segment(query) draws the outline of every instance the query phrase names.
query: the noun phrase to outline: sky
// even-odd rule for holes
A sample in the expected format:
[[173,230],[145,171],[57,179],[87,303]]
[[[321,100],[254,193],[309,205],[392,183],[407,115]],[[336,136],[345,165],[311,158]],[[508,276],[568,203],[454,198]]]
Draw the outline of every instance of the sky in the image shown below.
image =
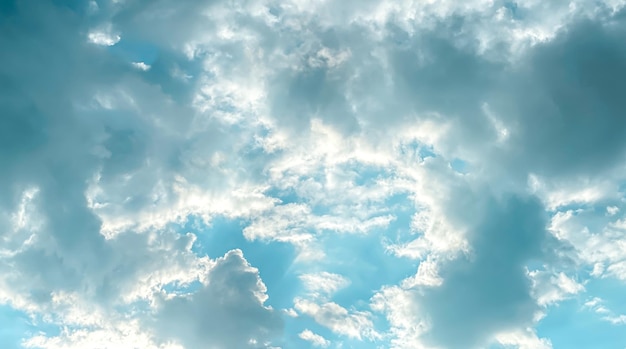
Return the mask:
[[626,61],[626,1],[622,0],[357,0],[84,0],[0,0],[0,347],[4,349],[575,349],[626,349]]

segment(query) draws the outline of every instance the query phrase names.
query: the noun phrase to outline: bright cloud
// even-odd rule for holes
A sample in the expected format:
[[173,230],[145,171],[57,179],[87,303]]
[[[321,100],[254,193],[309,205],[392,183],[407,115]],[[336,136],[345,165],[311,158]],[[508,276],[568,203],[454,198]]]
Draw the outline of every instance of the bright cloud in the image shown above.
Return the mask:
[[311,342],[314,346],[321,347],[328,347],[331,343],[323,337],[307,329],[303,330],[298,336],[303,340]]
[[309,300],[299,299],[295,299],[295,309],[301,313],[312,317],[317,323],[328,328],[334,332],[355,339],[375,339],[380,336],[373,328],[373,324],[371,320],[371,313],[363,311],[350,311],[333,302],[318,304]]

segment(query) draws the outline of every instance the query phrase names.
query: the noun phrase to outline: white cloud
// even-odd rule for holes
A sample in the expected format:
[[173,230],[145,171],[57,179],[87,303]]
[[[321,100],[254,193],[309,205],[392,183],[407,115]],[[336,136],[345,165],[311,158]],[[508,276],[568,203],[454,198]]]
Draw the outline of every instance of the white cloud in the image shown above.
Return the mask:
[[607,215],[613,216],[619,212],[619,208],[616,206],[607,206],[606,211],[607,209]]
[[604,299],[598,297],[594,297],[584,303],[583,308],[588,309],[601,316],[601,319],[610,323],[614,325],[626,325],[626,315],[620,314],[616,314],[611,310],[606,307]]
[[514,346],[519,349],[552,349],[552,345],[550,340],[543,338],[539,338],[533,330],[529,329],[526,329],[508,333],[500,334],[496,335],[496,340],[501,344],[505,346]]
[[314,333],[310,330],[308,329],[303,330],[298,336],[302,339],[306,341],[310,342],[315,346],[324,348],[329,346],[330,345],[330,341],[319,335]]
[[108,23],[90,31],[87,36],[89,42],[97,45],[108,46],[112,46],[116,44],[121,40],[121,36],[115,32],[112,27],[111,23]]
[[118,325],[118,327],[111,329],[95,328],[75,330],[63,329],[59,335],[55,337],[47,337],[44,335],[37,335],[25,341],[22,345],[26,348],[55,349],[88,348],[94,348],[111,349],[115,348],[126,349],[133,349],[139,347],[149,349],[181,349],[182,346],[172,344],[160,346],[155,345],[146,334],[132,326]]
[[605,320],[615,325],[626,325],[626,315],[620,315],[618,316],[611,316],[603,318]]
[[384,314],[391,327],[390,331],[391,339],[392,349],[398,349],[402,348],[411,349],[426,349],[430,348],[421,338],[430,328],[427,317],[420,311],[419,306],[415,300],[417,295],[414,290],[407,290],[394,286],[384,288],[374,295],[371,300],[371,307],[374,311],[379,312]]
[[346,287],[350,284],[349,280],[342,276],[337,274],[326,272],[315,273],[303,274],[299,276],[306,290],[316,296],[330,296],[338,290]]
[[443,279],[439,276],[438,271],[438,266],[436,261],[431,258],[429,258],[419,263],[417,273],[413,276],[408,278],[403,281],[403,288],[410,288],[418,286],[439,286],[443,283]]
[[328,328],[335,333],[346,336],[353,339],[364,340],[364,339],[375,340],[381,336],[374,330],[370,312],[360,311],[350,311],[333,302],[327,302],[320,304],[304,299],[295,299],[294,308],[300,313],[311,317],[319,324]]
[[143,62],[132,62],[132,65],[136,68],[142,71],[147,71],[151,68],[150,65],[147,64]]
[[[531,174],[528,179],[530,190],[543,199],[549,210],[555,210],[568,205],[579,205],[592,204],[606,200],[615,200],[617,197],[614,190],[614,180],[602,180],[590,182],[589,180],[560,181],[554,182],[546,181],[535,175]],[[617,207],[610,209],[614,211]]]
[[590,208],[558,212],[553,216],[550,226],[551,232],[558,237],[572,244],[576,249],[575,258],[593,267],[591,275],[595,277],[615,277],[619,279],[626,279],[624,244],[623,239],[625,232],[621,227],[621,218],[617,216],[608,216],[603,213],[599,213]]
[[529,271],[528,274],[533,283],[533,292],[539,304],[543,306],[547,306],[561,301],[584,291],[585,289],[583,285],[561,272],[555,274],[548,271]]
[[119,35],[112,35],[108,33],[104,32],[97,31],[89,33],[88,37],[89,41],[95,44],[99,45],[108,46],[112,46],[119,42],[121,38]]

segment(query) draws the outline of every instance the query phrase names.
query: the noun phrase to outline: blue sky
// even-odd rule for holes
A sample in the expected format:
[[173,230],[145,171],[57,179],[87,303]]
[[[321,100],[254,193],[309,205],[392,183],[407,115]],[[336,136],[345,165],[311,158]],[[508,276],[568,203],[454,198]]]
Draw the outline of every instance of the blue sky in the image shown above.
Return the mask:
[[202,0],[4,0],[0,6],[0,348],[79,349],[331,348],[347,349],[626,349],[626,199],[624,190],[626,158],[626,64],[626,1],[375,0],[345,1]]

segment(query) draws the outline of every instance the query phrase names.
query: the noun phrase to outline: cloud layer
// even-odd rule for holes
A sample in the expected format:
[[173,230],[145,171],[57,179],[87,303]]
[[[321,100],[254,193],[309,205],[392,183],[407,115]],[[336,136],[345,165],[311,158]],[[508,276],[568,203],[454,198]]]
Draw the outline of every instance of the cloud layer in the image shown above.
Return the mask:
[[[494,345],[518,348],[572,348],[550,324],[562,308],[586,314],[564,332],[593,322],[599,333],[619,333],[626,311],[617,297],[626,279],[624,200],[626,133],[622,93],[626,88],[624,4],[620,1],[441,1],[180,1],[106,0],[69,2],[24,0],[0,3],[0,301],[2,318],[27,319],[28,330],[18,326],[0,333],[0,345],[10,348],[345,348],[487,348]],[[625,336],[615,334],[598,345],[626,345]]]

